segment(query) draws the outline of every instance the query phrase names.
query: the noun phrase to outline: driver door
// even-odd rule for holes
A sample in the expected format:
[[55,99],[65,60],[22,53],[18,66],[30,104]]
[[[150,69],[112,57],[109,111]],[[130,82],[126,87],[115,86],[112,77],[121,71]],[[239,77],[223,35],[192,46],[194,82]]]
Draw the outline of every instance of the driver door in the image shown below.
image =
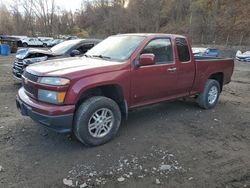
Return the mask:
[[178,79],[177,74],[178,70],[173,57],[173,50],[171,40],[167,38],[157,38],[159,39],[154,39],[149,42],[141,52],[140,54],[150,53],[155,55],[155,61],[156,59],[155,65],[141,66],[132,70],[132,75],[131,86],[132,90],[131,95],[132,106],[139,106],[148,103],[154,102],[158,100],[169,98],[175,94],[176,87],[175,83],[176,83]]

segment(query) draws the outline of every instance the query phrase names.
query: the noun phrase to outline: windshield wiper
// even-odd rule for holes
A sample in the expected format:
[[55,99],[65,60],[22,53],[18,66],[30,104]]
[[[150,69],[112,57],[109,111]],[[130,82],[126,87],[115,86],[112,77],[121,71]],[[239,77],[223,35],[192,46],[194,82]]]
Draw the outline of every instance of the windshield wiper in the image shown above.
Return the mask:
[[93,55],[90,57],[95,57],[103,59],[111,59],[111,57],[100,55]]
[[83,54],[83,56],[88,57],[93,57],[91,55]]

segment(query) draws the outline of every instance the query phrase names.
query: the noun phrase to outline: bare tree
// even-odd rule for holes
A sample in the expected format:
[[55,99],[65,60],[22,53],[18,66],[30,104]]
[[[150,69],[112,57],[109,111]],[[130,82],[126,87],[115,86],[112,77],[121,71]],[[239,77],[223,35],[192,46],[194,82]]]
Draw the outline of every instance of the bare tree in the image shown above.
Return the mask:
[[0,34],[8,34],[12,32],[13,28],[12,20],[11,19],[11,15],[7,8],[5,7],[7,6],[1,5],[0,6]]
[[51,36],[56,36],[60,34],[70,34],[84,36],[105,37],[109,35],[120,33],[143,32],[160,32],[185,34],[190,36],[194,42],[203,43],[210,43],[214,42],[224,44],[245,44],[250,37],[250,20],[248,15],[250,4],[250,0],[239,0],[235,1],[221,0],[130,0],[128,6],[124,6],[129,0],[83,0],[81,6],[75,12],[59,9],[54,0],[21,0],[18,2],[13,0],[10,10],[0,4],[0,32],[10,34],[42,35]]

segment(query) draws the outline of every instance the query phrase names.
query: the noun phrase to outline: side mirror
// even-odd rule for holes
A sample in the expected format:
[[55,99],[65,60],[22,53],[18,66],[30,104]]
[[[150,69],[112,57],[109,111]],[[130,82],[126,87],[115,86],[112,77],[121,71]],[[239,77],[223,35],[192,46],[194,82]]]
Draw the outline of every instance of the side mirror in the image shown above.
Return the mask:
[[80,51],[78,50],[72,50],[70,54],[71,57],[72,55],[72,57],[80,55]]
[[140,57],[139,62],[139,66],[143,66],[154,65],[155,63],[155,55],[150,53],[146,54],[142,54]]

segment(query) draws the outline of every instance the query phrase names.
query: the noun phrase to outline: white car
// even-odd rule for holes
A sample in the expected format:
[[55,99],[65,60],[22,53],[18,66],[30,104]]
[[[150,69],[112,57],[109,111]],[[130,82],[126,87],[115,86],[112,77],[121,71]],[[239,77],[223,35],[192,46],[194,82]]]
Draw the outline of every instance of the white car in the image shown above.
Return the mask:
[[63,42],[66,40],[60,39],[54,39],[53,42],[53,46]]
[[20,41],[22,41],[22,46],[25,47],[32,46],[36,47],[40,47],[43,46],[43,43],[40,39],[36,38],[24,38]]
[[43,43],[43,47],[51,47],[55,45],[54,43],[54,39],[45,39],[41,40]]
[[192,50],[194,56],[202,56],[205,52],[207,49],[208,48],[199,48],[193,47]]
[[241,51],[237,51],[236,55],[236,59],[239,61],[243,61],[250,62],[250,51],[247,51],[243,53]]

